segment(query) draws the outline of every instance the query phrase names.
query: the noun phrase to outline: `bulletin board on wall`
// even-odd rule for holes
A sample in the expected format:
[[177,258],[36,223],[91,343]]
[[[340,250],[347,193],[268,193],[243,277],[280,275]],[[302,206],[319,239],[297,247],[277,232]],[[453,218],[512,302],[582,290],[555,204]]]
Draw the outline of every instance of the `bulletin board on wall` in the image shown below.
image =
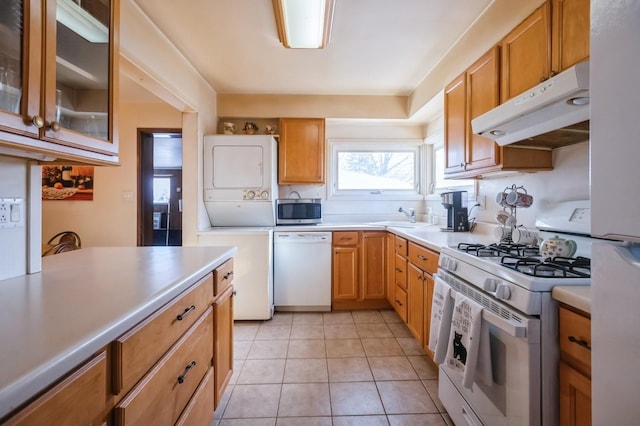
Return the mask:
[[94,166],[70,165],[42,165],[42,200],[88,201],[93,200],[94,177]]

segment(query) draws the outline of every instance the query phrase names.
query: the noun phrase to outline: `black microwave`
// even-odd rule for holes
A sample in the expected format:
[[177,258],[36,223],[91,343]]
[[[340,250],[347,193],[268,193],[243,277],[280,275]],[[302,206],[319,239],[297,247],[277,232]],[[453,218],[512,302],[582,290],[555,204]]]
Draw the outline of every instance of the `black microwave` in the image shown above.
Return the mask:
[[312,199],[280,199],[276,200],[277,217],[276,224],[281,225],[312,224],[317,224],[322,222],[322,210],[321,199],[317,198]]

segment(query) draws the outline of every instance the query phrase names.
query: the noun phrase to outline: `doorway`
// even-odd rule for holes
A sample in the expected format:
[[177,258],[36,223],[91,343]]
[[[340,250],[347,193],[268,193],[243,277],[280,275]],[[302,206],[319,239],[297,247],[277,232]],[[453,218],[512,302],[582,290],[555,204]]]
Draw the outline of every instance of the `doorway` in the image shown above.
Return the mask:
[[182,134],[180,129],[138,129],[138,194],[138,246],[182,246]]

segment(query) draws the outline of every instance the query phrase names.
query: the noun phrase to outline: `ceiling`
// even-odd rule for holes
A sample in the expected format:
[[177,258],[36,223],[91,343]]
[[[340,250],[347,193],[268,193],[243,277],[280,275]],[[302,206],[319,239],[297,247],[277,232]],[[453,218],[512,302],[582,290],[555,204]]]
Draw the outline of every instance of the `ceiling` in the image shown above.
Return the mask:
[[493,0],[335,0],[333,29],[329,46],[321,50],[285,49],[278,40],[271,0],[190,0],[167,2],[152,0],[133,0],[149,17],[196,68],[219,94],[297,94],[320,95],[393,95],[408,96]]

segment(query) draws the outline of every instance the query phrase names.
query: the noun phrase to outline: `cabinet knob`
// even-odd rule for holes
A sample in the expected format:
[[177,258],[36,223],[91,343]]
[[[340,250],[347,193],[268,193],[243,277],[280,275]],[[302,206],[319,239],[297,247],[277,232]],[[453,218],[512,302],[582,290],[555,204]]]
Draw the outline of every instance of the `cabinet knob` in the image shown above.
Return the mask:
[[59,123],[55,121],[52,121],[49,125],[50,129],[55,132],[59,131],[61,127]]
[[44,125],[44,121],[43,117],[37,115],[33,117],[32,118],[32,124],[37,128],[42,128]]

